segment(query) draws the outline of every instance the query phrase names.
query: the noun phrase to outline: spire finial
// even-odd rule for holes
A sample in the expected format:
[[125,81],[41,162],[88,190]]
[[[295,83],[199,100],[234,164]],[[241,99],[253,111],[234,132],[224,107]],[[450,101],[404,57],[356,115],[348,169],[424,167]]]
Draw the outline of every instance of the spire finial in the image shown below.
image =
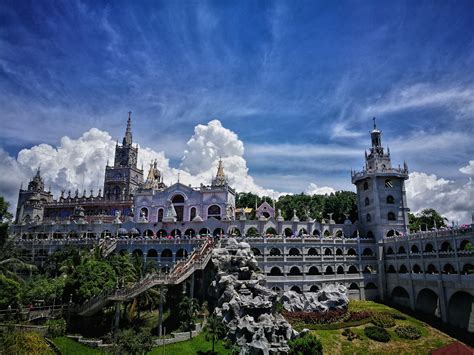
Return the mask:
[[132,144],[132,139],[131,120],[131,111],[128,112],[128,117],[126,130],[125,135],[123,139],[123,145],[131,146]]
[[374,129],[376,129],[376,118],[374,115],[373,120]]

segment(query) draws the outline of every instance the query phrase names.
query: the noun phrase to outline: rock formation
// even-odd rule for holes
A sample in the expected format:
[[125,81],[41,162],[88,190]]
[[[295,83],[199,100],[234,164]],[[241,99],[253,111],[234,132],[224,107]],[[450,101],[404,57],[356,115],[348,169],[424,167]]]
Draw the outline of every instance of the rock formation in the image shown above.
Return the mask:
[[302,294],[292,291],[288,291],[284,293],[281,299],[284,309],[291,312],[299,311],[312,312],[325,312],[329,310],[346,310],[348,305],[349,300],[348,300],[346,287],[342,285],[328,285],[318,292],[311,292]]
[[276,293],[266,287],[266,281],[264,275],[258,272],[258,264],[252,252],[248,243],[242,242],[238,243],[234,238],[228,238],[226,248],[217,248],[213,250],[212,260],[217,269],[216,279],[211,283],[211,290],[219,301],[215,310],[216,315],[222,318],[227,330],[227,337],[241,347],[241,354],[281,354],[288,353],[289,349],[287,342],[298,334],[285,319],[282,315],[275,312],[275,305],[278,297]]

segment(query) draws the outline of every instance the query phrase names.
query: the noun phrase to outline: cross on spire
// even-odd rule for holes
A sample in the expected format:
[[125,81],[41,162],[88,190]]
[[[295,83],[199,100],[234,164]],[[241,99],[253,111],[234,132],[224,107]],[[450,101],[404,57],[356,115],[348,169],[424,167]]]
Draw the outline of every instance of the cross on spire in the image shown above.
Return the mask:
[[373,117],[373,121],[374,129],[376,129],[376,117]]

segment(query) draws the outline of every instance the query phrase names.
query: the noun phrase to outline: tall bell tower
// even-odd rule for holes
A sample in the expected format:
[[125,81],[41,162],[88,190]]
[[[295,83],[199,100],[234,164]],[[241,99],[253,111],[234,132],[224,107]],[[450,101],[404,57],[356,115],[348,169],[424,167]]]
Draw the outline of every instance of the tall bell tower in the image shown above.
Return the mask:
[[138,187],[143,181],[143,170],[137,169],[138,148],[137,146],[133,147],[131,112],[129,112],[125,134],[122,141],[122,145],[116,144],[115,151],[114,166],[106,166],[104,186],[104,198],[111,200],[127,200],[131,198]]
[[389,147],[385,153],[381,140],[382,132],[377,128],[375,118],[373,118],[374,122],[373,130],[370,132],[372,145],[368,153],[365,151],[365,166],[363,170],[359,172],[352,172],[352,183],[356,185],[358,201],[358,212],[359,222],[361,226],[361,232],[367,236],[375,237],[378,241],[387,236],[403,234],[408,233],[408,211],[406,199],[405,182],[408,178],[408,168],[405,162],[402,167],[392,167]]

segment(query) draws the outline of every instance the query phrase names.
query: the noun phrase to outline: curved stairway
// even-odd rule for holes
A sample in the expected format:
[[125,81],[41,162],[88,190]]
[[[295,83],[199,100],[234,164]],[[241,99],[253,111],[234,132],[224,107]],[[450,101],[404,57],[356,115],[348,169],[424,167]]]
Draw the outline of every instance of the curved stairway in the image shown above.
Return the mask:
[[78,307],[70,309],[83,317],[92,315],[104,307],[110,302],[120,302],[130,300],[151,288],[158,285],[177,285],[183,282],[197,270],[203,270],[211,258],[212,250],[215,245],[214,240],[208,239],[199,250],[192,253],[189,259],[178,261],[169,274],[164,274],[158,273],[150,274],[132,286],[133,287],[112,290],[98,295],[87,301]]

